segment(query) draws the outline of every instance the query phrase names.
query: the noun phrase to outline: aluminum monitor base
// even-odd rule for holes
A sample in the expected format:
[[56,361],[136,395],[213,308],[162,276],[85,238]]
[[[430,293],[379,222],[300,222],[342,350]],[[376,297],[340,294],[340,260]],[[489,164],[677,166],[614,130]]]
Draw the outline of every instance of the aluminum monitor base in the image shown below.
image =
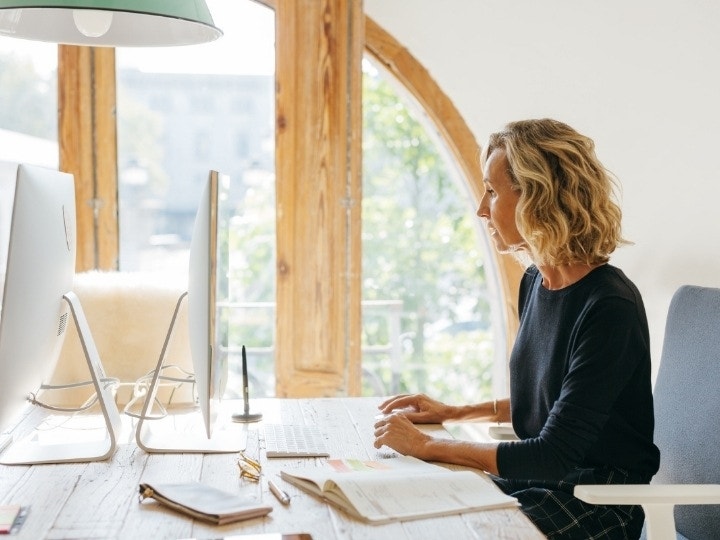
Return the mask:
[[69,305],[87,363],[101,410],[106,430],[106,436],[103,440],[97,441],[55,444],[44,444],[36,438],[34,433],[11,443],[6,451],[0,457],[0,463],[7,465],[28,465],[33,464],[101,461],[109,459],[115,452],[122,425],[121,417],[116,404],[105,382],[106,376],[79,299],[74,292],[68,292],[62,297]]
[[179,311],[187,293],[183,293],[178,299],[151,383],[142,410],[136,429],[136,444],[147,453],[236,453],[245,449],[247,441],[247,434],[246,430],[215,431],[211,439],[203,433],[193,432],[172,432],[168,430],[153,430],[152,423],[159,420],[153,420],[150,413],[158,391],[160,376]]

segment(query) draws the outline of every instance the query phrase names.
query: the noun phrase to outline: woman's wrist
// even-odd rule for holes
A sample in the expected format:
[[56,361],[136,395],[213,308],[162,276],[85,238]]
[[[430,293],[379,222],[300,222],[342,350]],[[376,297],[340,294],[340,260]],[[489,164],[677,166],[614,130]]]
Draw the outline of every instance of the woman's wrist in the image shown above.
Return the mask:
[[439,412],[442,421],[457,421],[478,419],[480,420],[501,421],[503,410],[504,400],[495,399],[478,404],[460,406],[450,405],[445,405]]
[[462,421],[478,419],[482,419],[488,415],[484,402],[483,404],[479,404],[456,406],[448,406],[449,412],[446,420]]
[[455,420],[458,418],[458,411],[460,407],[452,405],[445,404],[439,412],[441,418],[440,419],[441,422]]
[[509,400],[506,398],[494,400],[493,404],[491,408],[494,410],[494,414],[492,420],[499,423],[506,422],[510,422],[510,417]]
[[440,439],[430,436],[423,441],[422,450],[414,456],[427,461],[452,462],[451,454],[448,454],[448,440]]
[[423,442],[422,447],[414,456],[427,461],[448,463],[477,468],[497,475],[497,445],[458,440],[444,439],[430,437]]

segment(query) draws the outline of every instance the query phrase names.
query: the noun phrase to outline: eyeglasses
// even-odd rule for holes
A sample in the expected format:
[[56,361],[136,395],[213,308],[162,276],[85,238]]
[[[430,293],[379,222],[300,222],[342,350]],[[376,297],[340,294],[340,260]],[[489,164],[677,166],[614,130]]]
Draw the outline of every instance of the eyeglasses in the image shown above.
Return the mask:
[[241,450],[237,461],[240,477],[256,482],[260,480],[262,468],[260,462],[248,456]]

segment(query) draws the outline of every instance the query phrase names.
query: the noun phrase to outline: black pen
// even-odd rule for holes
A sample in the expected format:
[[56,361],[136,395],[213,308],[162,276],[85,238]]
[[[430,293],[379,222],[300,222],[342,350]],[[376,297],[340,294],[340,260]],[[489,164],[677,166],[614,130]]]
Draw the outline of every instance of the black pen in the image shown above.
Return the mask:
[[248,378],[246,348],[243,344],[241,349],[242,371],[242,383],[243,403],[244,413],[236,413],[232,415],[233,421],[246,423],[251,422],[256,422],[262,419],[262,413],[250,413]]
[[249,389],[248,384],[247,363],[246,350],[245,345],[242,345],[241,353],[242,367],[242,375],[243,393],[244,413],[245,417],[249,415]]
[[268,483],[270,490],[273,494],[278,500],[280,502],[284,505],[288,505],[290,502],[290,498],[288,494],[279,487],[276,483],[269,479]]

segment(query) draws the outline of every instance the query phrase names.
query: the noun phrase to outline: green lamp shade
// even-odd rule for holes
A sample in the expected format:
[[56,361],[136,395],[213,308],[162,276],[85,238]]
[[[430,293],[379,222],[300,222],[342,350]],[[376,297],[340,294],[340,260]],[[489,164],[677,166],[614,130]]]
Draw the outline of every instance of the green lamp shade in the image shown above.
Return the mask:
[[142,47],[188,45],[212,41],[222,36],[222,31],[215,26],[205,0],[0,0],[0,35],[38,41],[76,45],[107,47]]

